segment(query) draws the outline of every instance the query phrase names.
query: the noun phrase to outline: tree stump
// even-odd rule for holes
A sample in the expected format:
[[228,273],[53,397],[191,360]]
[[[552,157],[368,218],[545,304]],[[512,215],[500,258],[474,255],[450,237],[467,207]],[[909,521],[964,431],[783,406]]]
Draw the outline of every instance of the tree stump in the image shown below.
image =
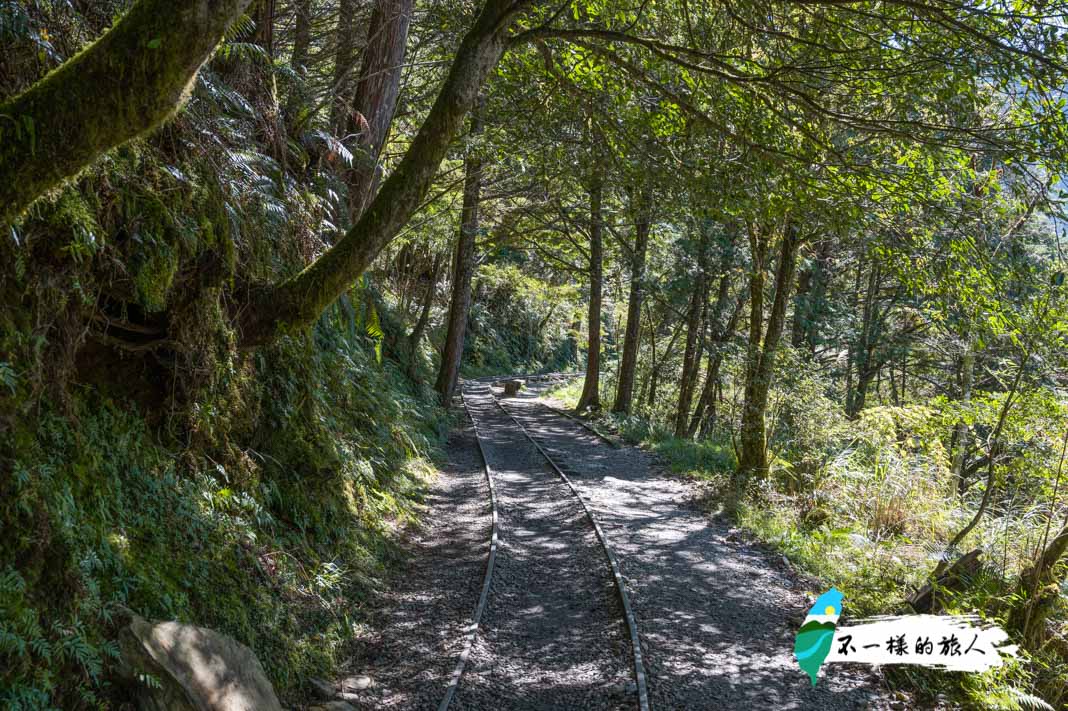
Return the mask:
[[523,381],[516,379],[514,380],[509,380],[504,382],[504,397],[513,397],[517,395],[519,391],[523,386]]

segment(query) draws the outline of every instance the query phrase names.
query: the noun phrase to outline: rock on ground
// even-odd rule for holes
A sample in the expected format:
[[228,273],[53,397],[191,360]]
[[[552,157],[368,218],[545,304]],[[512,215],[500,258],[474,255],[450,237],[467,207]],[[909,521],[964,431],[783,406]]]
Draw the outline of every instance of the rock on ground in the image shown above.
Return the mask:
[[171,621],[154,623],[135,615],[120,634],[120,648],[127,675],[135,682],[140,698],[140,708],[150,711],[281,711],[281,706],[261,664],[249,648],[224,634],[205,628]]

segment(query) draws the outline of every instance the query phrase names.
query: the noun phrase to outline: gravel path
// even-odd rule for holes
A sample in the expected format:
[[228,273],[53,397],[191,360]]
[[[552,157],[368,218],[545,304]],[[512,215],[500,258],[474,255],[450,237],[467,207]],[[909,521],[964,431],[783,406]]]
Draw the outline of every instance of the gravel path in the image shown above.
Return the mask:
[[342,697],[355,707],[370,709],[436,709],[463,646],[464,630],[469,621],[482,584],[490,531],[489,494],[473,428],[467,423],[452,434],[447,447],[448,459],[428,493],[424,525],[410,536],[408,561],[394,574],[391,586],[376,602],[370,623],[372,633],[361,640],[356,655],[349,665],[353,674],[369,678],[371,686],[365,689],[349,688]]
[[451,709],[603,709],[636,708],[636,698],[631,676],[631,657],[620,607],[608,566],[592,528],[577,500],[506,414],[496,406],[487,385],[475,383],[465,389],[466,402],[478,428],[497,489],[500,543],[493,583],[479,634]]
[[632,447],[612,448],[577,423],[534,402],[539,387],[520,397],[502,401],[583,492],[619,557],[638,620],[654,709],[878,709],[892,706],[871,670],[835,666],[813,689],[792,656],[794,634],[811,603],[776,558],[746,542],[692,504],[697,495],[690,484],[660,472],[649,454]]

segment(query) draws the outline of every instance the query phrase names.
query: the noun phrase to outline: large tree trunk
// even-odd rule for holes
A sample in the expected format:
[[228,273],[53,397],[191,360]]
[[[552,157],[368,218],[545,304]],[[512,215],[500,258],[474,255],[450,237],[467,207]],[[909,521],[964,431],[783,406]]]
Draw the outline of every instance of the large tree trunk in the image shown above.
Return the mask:
[[674,435],[681,438],[686,435],[689,414],[701,358],[701,339],[703,327],[702,317],[707,308],[707,278],[703,257],[699,257],[699,273],[694,284],[687,312],[687,336],[674,425]]
[[644,275],[651,221],[650,212],[650,196],[643,193],[639,195],[639,204],[636,212],[635,233],[635,242],[631,262],[631,280],[623,351],[613,411],[629,414],[631,410],[636,367],[641,335],[641,315]]
[[601,338],[601,315],[603,270],[602,215],[601,209],[602,193],[602,184],[600,176],[595,176],[590,188],[590,256],[589,269],[590,287],[588,321],[589,329],[587,363],[583,389],[577,408],[580,411],[601,409],[599,389]]
[[846,414],[851,417],[856,417],[864,407],[869,387],[879,369],[875,364],[874,351],[879,339],[879,326],[877,314],[877,302],[880,271],[878,264],[873,263],[870,268],[862,315],[862,325],[855,351],[856,384],[846,408]]
[[[414,0],[378,0],[372,13],[368,31],[368,43],[364,50],[359,79],[353,104],[349,131],[359,134],[359,154],[347,178],[349,194],[350,220],[356,221],[377,189],[380,180],[379,159],[390,130],[398,99],[407,38]],[[354,117],[358,125],[351,122]]]
[[105,152],[155,128],[175,112],[183,102],[198,70],[216,47],[230,23],[243,12],[250,0],[139,0],[116,25],[85,50],[22,93],[0,104],[0,224],[17,218],[36,198],[82,171]]
[[[471,300],[471,284],[475,263],[476,240],[479,224],[479,207],[481,187],[482,160],[478,150],[469,150],[465,162],[465,178],[460,232],[455,255],[452,293],[445,344],[435,388],[446,406],[450,403],[457,383],[464,345],[464,339]],[[477,111],[472,115],[471,134],[476,137],[481,130],[481,118]]]
[[342,135],[350,124],[348,115],[351,95],[351,75],[354,63],[357,0],[339,0],[338,15],[335,43],[334,68],[332,91],[334,101],[331,107],[330,125],[335,134]]
[[763,311],[764,271],[769,247],[767,237],[751,232],[753,259],[753,270],[750,280],[750,323],[744,399],[741,428],[738,468],[735,477],[735,493],[740,493],[751,476],[765,477],[768,471],[765,418],[768,396],[772,382],[776,352],[783,331],[786,310],[794,275],[799,237],[797,228],[792,224],[788,224],[781,239],[780,252],[774,285],[775,291],[766,330],[763,329]]
[[312,0],[297,0],[294,4],[293,10],[295,15],[294,25],[293,46],[289,64],[300,71],[304,69],[308,58],[308,52],[311,42],[311,24]]
[[465,115],[476,105],[481,87],[503,53],[511,21],[528,3],[503,0],[488,0],[458,49],[447,77],[431,110],[403,158],[364,211],[355,225],[332,247],[304,270],[282,283],[252,290],[248,304],[240,314],[241,344],[245,347],[267,342],[289,329],[304,327],[312,322],[359,277],[374,258],[395,236],[423,201],[453,138],[459,130]]

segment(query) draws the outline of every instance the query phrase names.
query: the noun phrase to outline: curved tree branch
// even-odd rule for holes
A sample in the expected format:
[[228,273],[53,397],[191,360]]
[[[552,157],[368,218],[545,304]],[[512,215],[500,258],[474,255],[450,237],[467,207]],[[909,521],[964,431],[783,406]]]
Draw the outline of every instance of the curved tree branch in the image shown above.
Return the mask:
[[0,103],[0,223],[14,219],[42,194],[78,174],[103,153],[157,127],[181,105],[197,72],[220,41],[226,28],[246,7],[250,0],[140,0],[116,25],[85,50],[17,96]]
[[464,116],[473,108],[482,85],[503,54],[511,21],[526,5],[527,1],[487,0],[471,30],[464,37],[445,81],[431,110],[404,157],[357,222],[336,244],[301,272],[281,283],[258,290],[238,317],[242,345],[249,346],[265,343],[289,329],[299,328],[311,323],[360,276],[374,258],[396,235],[419,206],[427,193],[452,140],[459,132]]

